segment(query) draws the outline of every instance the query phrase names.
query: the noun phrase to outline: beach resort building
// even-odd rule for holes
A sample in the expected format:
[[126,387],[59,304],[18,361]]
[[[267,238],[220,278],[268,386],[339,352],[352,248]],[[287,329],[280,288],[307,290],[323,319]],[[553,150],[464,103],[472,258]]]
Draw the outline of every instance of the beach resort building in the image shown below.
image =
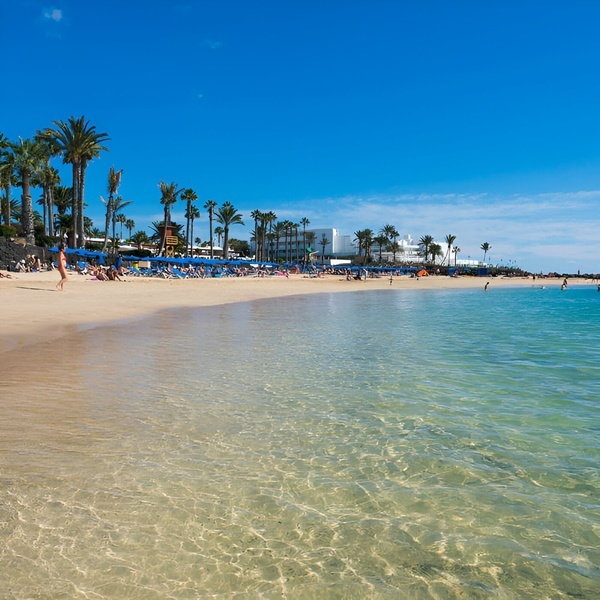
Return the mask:
[[[291,261],[301,260],[305,253],[310,255],[312,261],[320,260],[322,254],[328,259],[339,259],[343,258],[350,259],[357,254],[358,248],[352,239],[352,235],[343,235],[335,228],[306,229],[306,244],[303,237],[304,233],[301,229],[292,235],[283,235],[277,240],[273,241],[269,253],[274,260]],[[256,251],[255,241],[251,241],[252,252]]]

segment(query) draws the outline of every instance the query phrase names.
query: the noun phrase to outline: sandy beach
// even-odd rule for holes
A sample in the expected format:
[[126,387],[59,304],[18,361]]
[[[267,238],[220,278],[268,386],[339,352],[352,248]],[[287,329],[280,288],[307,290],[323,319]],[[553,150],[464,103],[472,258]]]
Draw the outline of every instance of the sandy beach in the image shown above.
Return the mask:
[[[433,276],[416,279],[406,276],[394,277],[391,287],[388,276],[360,281],[349,281],[338,275],[328,275],[318,278],[299,275],[282,276],[197,279],[168,279],[137,277],[125,277],[123,282],[97,281],[87,276],[71,273],[64,292],[57,291],[55,287],[60,277],[57,272],[10,273],[11,278],[0,278],[0,295],[2,299],[2,310],[0,316],[0,353],[53,339],[106,324],[141,318],[163,309],[171,308],[198,307],[303,294],[383,289],[451,289],[482,288],[490,280],[489,293],[501,286],[560,287],[560,279],[538,280],[514,278],[440,277]],[[569,285],[582,285],[590,282],[582,280],[570,280]]]

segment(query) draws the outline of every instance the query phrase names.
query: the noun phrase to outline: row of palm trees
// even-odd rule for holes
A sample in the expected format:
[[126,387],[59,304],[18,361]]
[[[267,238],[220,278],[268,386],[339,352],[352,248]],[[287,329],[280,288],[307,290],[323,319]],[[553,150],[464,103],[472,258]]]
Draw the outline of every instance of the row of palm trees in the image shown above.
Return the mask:
[[[106,133],[100,132],[83,117],[71,117],[66,121],[53,121],[51,127],[38,131],[33,138],[11,142],[0,133],[0,188],[4,193],[2,200],[2,218],[6,226],[11,224],[12,213],[18,212],[22,230],[28,244],[35,244],[35,215],[32,202],[31,187],[42,188],[43,223],[45,231],[49,236],[56,236],[56,226],[70,233],[69,246],[82,247],[85,241],[85,234],[91,230],[91,221],[84,216],[85,173],[88,165],[103,152],[108,150],[104,144],[110,139]],[[253,238],[256,260],[307,261],[316,241],[321,247],[323,259],[326,246],[331,242],[324,235],[317,241],[313,232],[306,231],[309,220],[303,217],[298,224],[288,220],[278,221],[275,212],[255,210],[249,213],[254,222]],[[193,189],[180,187],[174,182],[168,183],[161,181],[158,185],[164,211],[159,250],[161,256],[165,251],[173,206],[178,199],[186,203],[185,256],[192,252],[194,240],[194,223],[201,215],[195,203],[199,197]],[[109,232],[112,225],[112,240],[116,239],[117,222],[129,229],[130,239],[141,245],[146,232],[137,232],[132,236],[133,221],[126,219],[121,210],[133,202],[124,200],[118,193],[124,171],[110,167],[107,184],[107,198],[100,197],[106,208],[102,251],[106,253],[109,243]],[[355,231],[359,261],[363,255],[365,263],[374,247],[378,248],[380,263],[384,252],[392,254],[393,263],[404,248],[398,244],[399,233],[393,225],[385,224],[376,236],[371,229]],[[219,206],[212,199],[203,204],[209,218],[210,254],[213,259],[213,234],[218,231],[223,237],[223,257],[228,259],[230,226],[244,224],[241,213],[228,201]],[[446,252],[429,234],[420,238],[419,244],[424,261],[434,263],[439,258],[449,266],[453,253],[455,266],[460,248],[455,245],[456,235],[448,234],[445,238]],[[58,171],[49,164],[54,157],[62,158],[62,162],[72,166],[72,187],[61,186]],[[11,187],[22,187],[20,211],[10,197]],[[484,261],[491,247],[487,242],[480,246],[484,253]],[[223,226],[213,230],[214,221]]]
[[[162,181],[158,183],[161,193],[161,201],[164,211],[164,218],[163,223],[158,225],[163,230],[158,254],[162,255],[165,250],[169,229],[172,225],[171,216],[171,210],[176,201],[180,199],[186,203],[185,216],[186,220],[185,249],[186,257],[193,253],[194,233],[194,221],[200,217],[200,213],[194,202],[199,198],[192,188],[180,188],[175,182],[167,183]],[[228,200],[219,206],[212,200],[207,200],[203,207],[208,211],[209,221],[210,257],[214,259],[213,235],[217,229],[213,230],[213,224],[215,220],[222,225],[223,245],[223,258],[227,259],[229,255],[229,238],[230,228],[234,225],[244,225],[241,214]]]
[[[0,187],[3,191],[2,204],[2,219],[7,226],[11,225],[13,214],[18,213],[22,232],[28,244],[35,244],[35,223],[31,187],[42,187],[43,223],[45,232],[53,238],[56,234],[57,215],[60,229],[68,221],[69,246],[79,248],[84,245],[86,234],[91,230],[91,222],[85,218],[84,207],[85,173],[88,165],[103,152],[109,149],[103,144],[110,139],[106,133],[100,132],[83,117],[71,117],[66,121],[53,121],[53,126],[39,131],[30,139],[11,142],[0,132]],[[164,252],[167,236],[167,227],[171,225],[171,207],[180,198],[186,202],[186,253],[190,252],[194,240],[193,229],[194,220],[200,217],[199,209],[193,204],[198,198],[194,190],[161,181],[159,185],[164,212],[164,231],[160,244],[160,253]],[[125,221],[121,210],[130,203],[117,194],[124,171],[111,167],[108,174],[107,199],[101,198],[106,207],[106,212],[102,251],[107,252],[110,228],[112,224],[112,239],[116,239],[116,223],[132,225],[132,221]],[[208,211],[210,227],[210,251],[213,258],[213,219],[222,224],[224,255],[228,255],[229,230],[232,225],[243,224],[242,216],[229,201],[218,207],[216,202],[209,200],[203,207]],[[72,168],[72,187],[60,186],[59,172],[49,164],[51,159],[59,156],[64,164],[70,164]],[[19,210],[11,197],[11,189],[18,186],[22,188],[21,205]],[[67,197],[70,201],[70,216],[64,202]],[[143,235],[139,232],[138,239],[143,239]]]
[[31,186],[41,186],[43,191],[44,225],[49,235],[54,235],[54,189],[59,180],[58,171],[49,164],[53,157],[61,157],[64,164],[70,164],[72,168],[71,209],[72,224],[70,245],[80,248],[84,242],[84,205],[85,173],[89,163],[107,149],[103,144],[110,139],[106,133],[98,132],[83,116],[79,118],[71,117],[66,121],[53,121],[53,126],[37,132],[34,137],[11,142],[0,133],[0,184],[4,192],[3,205],[3,218],[5,225],[11,225],[11,206],[10,189],[18,184],[22,189],[20,218],[22,230],[28,244],[35,244],[35,228]]
[[[287,262],[298,262],[308,260],[308,256],[315,241],[315,232],[307,232],[306,228],[311,222],[304,216],[298,224],[288,220],[277,220],[277,216],[273,211],[263,212],[257,209],[252,211],[250,215],[254,222],[254,228],[251,241],[255,244],[255,259],[261,261],[275,261],[281,259]],[[300,230],[302,226],[302,234],[300,238]]]
[[[392,225],[386,223],[375,236],[372,229],[365,229],[354,232],[355,238],[358,248],[358,258],[360,263],[362,255],[366,263],[372,254],[373,246],[379,253],[379,264],[383,262],[383,252],[392,253],[392,262],[396,264],[396,254],[404,252],[403,247],[398,244],[399,231]],[[422,236],[418,243],[420,254],[426,263],[436,264],[437,259],[441,259],[440,266],[445,264],[450,267],[452,255],[454,255],[454,267],[457,263],[457,257],[461,250],[455,243],[457,236],[452,234],[447,234],[444,239],[446,247],[445,253],[443,246],[435,242],[434,236],[428,235]],[[480,246],[484,253],[483,263],[491,247],[487,241]]]

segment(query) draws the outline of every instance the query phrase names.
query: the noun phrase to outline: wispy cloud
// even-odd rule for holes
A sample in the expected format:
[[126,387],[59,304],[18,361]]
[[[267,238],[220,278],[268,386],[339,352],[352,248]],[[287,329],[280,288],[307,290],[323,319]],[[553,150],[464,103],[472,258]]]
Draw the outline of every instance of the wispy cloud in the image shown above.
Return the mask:
[[209,47],[209,48],[214,50],[219,49],[223,46],[222,42],[209,39],[204,39],[203,41],[203,45]]
[[55,22],[60,22],[63,17],[63,13],[61,9],[55,8],[51,8],[49,9],[44,9],[43,15],[45,19],[54,21]]
[[521,267],[532,270],[554,270],[572,272],[580,268],[582,272],[600,271],[600,260],[596,258],[599,244],[600,218],[597,208],[600,203],[600,190],[523,195],[496,196],[489,194],[443,194],[355,196],[316,199],[278,212],[280,218],[298,220],[305,216],[311,221],[311,227],[335,227],[343,234],[353,236],[358,229],[370,228],[376,233],[386,224],[393,224],[402,235],[410,234],[416,240],[427,233],[441,243],[447,234],[456,235],[463,257],[482,258],[481,243],[486,242],[492,245],[491,258],[493,262],[513,260]]

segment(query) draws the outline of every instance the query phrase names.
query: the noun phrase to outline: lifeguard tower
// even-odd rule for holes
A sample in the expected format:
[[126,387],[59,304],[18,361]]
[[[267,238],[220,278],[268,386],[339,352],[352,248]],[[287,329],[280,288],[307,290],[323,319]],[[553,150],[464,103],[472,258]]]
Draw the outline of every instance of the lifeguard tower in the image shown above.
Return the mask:
[[166,226],[164,225],[160,225],[157,227],[161,240],[164,235],[165,242],[164,253],[165,257],[174,257],[174,253],[175,249],[179,244],[179,237],[175,234],[176,228],[170,225]]

